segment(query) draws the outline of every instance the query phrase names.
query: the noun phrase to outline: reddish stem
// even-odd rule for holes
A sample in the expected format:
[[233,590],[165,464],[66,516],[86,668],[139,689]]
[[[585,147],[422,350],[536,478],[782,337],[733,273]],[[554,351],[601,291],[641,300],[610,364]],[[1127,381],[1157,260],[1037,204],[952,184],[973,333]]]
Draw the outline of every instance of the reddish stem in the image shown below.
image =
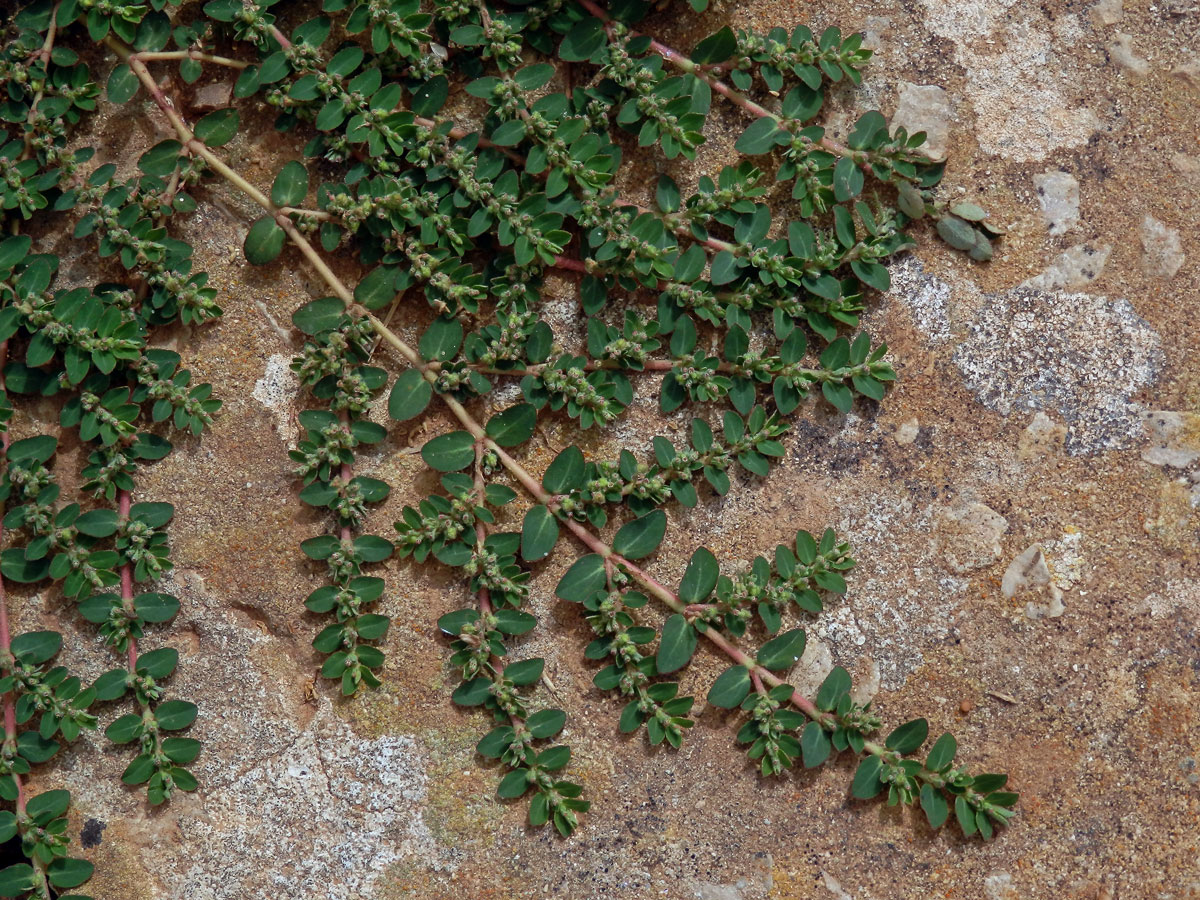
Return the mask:
[[[0,576],[0,653],[7,656],[11,654],[11,634],[7,606],[7,596],[2,576]],[[15,696],[11,691],[4,694],[3,699],[4,744],[9,744],[15,741],[17,729],[15,715]],[[10,774],[17,788],[18,794],[16,805],[18,814],[25,812],[26,800],[25,788],[18,773]],[[8,348],[8,340],[0,342],[0,392],[5,389],[3,371],[7,360]],[[11,438],[7,430],[0,437],[0,458],[6,457]],[[4,531],[2,517],[0,517],[0,547],[3,547]]]
[[[120,567],[121,593],[123,607],[128,612],[133,611],[133,568],[127,559]],[[131,493],[126,490],[120,490],[118,496],[118,514],[122,527],[128,522],[131,508]],[[136,672],[136,667],[138,656],[137,638],[130,634],[128,646],[128,668],[131,674]]]
[[551,267],[587,274],[589,270],[584,262],[580,260],[559,255],[555,259]]

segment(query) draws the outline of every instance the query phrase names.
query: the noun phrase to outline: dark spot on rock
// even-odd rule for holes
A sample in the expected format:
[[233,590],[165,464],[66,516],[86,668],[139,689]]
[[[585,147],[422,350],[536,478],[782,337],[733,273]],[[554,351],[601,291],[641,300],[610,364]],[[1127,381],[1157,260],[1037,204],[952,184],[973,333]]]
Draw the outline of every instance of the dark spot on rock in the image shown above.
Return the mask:
[[103,831],[108,827],[105,822],[90,817],[85,823],[80,834],[80,841],[83,848],[92,848],[97,846],[101,843]]

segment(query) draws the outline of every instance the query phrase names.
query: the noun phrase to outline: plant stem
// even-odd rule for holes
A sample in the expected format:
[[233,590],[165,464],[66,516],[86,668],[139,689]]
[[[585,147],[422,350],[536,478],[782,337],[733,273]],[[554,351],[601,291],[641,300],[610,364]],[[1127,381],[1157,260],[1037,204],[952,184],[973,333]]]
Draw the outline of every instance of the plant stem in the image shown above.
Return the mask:
[[[0,575],[0,654],[11,659],[11,635],[7,604],[7,597],[3,577]],[[15,701],[14,693],[10,691],[3,695],[4,746],[15,751],[16,732]],[[15,772],[11,774],[18,791],[16,806],[19,817],[24,813],[26,804],[26,793],[20,775]],[[7,361],[8,347],[9,341],[0,342],[0,392],[5,391],[3,371]],[[7,427],[0,439],[0,460],[7,463],[7,452],[11,439]],[[0,517],[0,548],[3,544],[4,532],[2,517]]]
[[222,56],[213,55],[190,49],[175,51],[140,51],[133,53],[132,57],[140,61],[184,60],[189,59],[241,70],[250,66],[247,62]]
[[[122,604],[127,613],[133,613],[133,577],[132,567],[127,559],[120,567],[121,590]],[[131,493],[126,490],[120,490],[118,494],[118,505],[119,527],[128,525],[131,506]],[[128,668],[131,675],[135,675],[138,656],[137,638],[130,634],[128,644]]]

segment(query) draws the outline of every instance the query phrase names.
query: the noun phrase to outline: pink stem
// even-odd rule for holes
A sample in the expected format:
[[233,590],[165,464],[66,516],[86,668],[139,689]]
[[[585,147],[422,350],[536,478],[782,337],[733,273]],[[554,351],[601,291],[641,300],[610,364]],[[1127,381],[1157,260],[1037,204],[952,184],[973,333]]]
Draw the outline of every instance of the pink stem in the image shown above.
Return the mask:
[[[127,612],[131,612],[133,608],[133,572],[131,564],[127,561],[120,566],[121,592],[123,606]],[[128,522],[131,508],[131,493],[126,490],[121,490],[118,495],[118,513],[120,521],[123,525]],[[128,646],[128,668],[131,673],[136,673],[136,666],[138,658],[138,648],[136,638],[130,634]]]
[[[0,576],[0,653],[7,655],[11,653],[11,634],[7,606],[7,597],[3,578]],[[5,745],[15,741],[17,731],[14,694],[10,691],[3,696],[3,716]],[[25,788],[18,773],[11,773],[18,792],[16,803],[18,814],[24,813],[26,804]],[[7,361],[8,341],[0,342],[0,390],[4,390],[3,370]],[[0,438],[0,456],[6,456],[11,440],[7,429]],[[0,518],[0,546],[3,545],[4,532],[2,518]]]

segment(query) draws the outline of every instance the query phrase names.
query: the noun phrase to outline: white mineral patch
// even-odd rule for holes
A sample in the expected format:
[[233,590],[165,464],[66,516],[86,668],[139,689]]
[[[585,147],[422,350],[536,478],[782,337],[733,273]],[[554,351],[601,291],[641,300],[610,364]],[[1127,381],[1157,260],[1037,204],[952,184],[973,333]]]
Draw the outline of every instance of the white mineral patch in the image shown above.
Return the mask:
[[1033,180],[1043,218],[1050,235],[1055,236],[1063,234],[1078,224],[1080,203],[1079,186],[1077,179],[1069,173],[1061,170],[1053,170],[1033,176]]
[[1033,596],[1026,604],[1025,613],[1028,618],[1059,617],[1066,610],[1062,601],[1062,591],[1053,581],[1042,546],[1034,543],[1015,558],[1006,569],[1002,581],[1002,593],[1007,598],[1029,594]]
[[951,336],[951,328],[948,316],[948,305],[953,291],[949,284],[924,272],[920,262],[915,256],[906,256],[891,268],[891,287],[888,294],[899,300],[908,310],[918,328],[934,343],[949,340]]
[[1061,254],[1040,274],[1024,282],[1024,286],[1045,290],[1063,289],[1076,290],[1083,288],[1099,278],[1110,255],[1112,249],[1110,245],[1091,246],[1085,243],[1070,248]]
[[966,502],[941,510],[937,518],[937,533],[939,549],[949,569],[956,574],[964,574],[991,565],[1000,559],[1002,551],[1000,541],[1008,526],[1007,519],[981,502]]
[[897,107],[891,121],[892,128],[904,127],[909,135],[922,131],[926,133],[926,142],[917,151],[931,161],[943,161],[947,156],[950,134],[950,121],[953,117],[953,111],[946,92],[942,87],[931,85],[918,85],[906,82],[901,82]]
[[1181,615],[1194,617],[1200,615],[1200,582],[1192,580],[1176,580],[1168,583],[1165,588],[1146,597],[1142,605],[1142,610],[1154,617],[1163,617],[1175,615]]
[[1115,63],[1130,73],[1137,76],[1145,76],[1150,71],[1150,64],[1148,60],[1138,54],[1133,44],[1133,38],[1128,34],[1116,32],[1113,40],[1108,44],[1107,49],[1110,59]]
[[1182,249],[1179,231],[1170,227],[1149,215],[1145,215],[1140,227],[1140,236],[1143,249],[1143,266],[1149,274],[1166,279],[1173,278],[1185,262],[1185,255]]
[[256,381],[251,396],[274,414],[276,431],[282,439],[290,444],[294,443],[298,433],[298,428],[293,420],[293,412],[298,392],[298,380],[290,368],[291,356],[276,353],[268,359],[263,377]]
[[969,326],[969,336],[956,347],[953,358],[969,386],[983,404],[1005,415],[1021,410],[1057,410],[1067,425],[1067,451],[1077,455],[1124,447],[1142,435],[1141,409],[1132,397],[1156,379],[1163,362],[1159,336],[1126,300],[1083,294],[1070,294],[1019,288],[989,297]]
[[282,754],[265,760],[222,789],[210,790],[201,813],[180,822],[188,864],[169,875],[173,896],[195,900],[267,899],[282,896],[320,900],[352,900],[369,895],[380,875],[392,864],[407,857],[437,863],[436,845],[420,813],[427,792],[423,756],[414,738],[390,735],[376,740],[360,740],[326,703],[314,721]]
[[1147,445],[1141,453],[1142,459],[1154,465],[1186,468],[1200,459],[1200,416],[1194,413],[1166,410],[1154,410],[1143,413],[1148,437]]
[[813,637],[806,642],[804,653],[789,674],[788,679],[805,696],[814,696],[822,683],[835,666],[829,645],[819,638]]
[[1120,22],[1123,17],[1123,0],[1099,0],[1092,8],[1092,17],[1094,22],[1101,25],[1112,25]]
[[968,80],[964,92],[976,110],[976,136],[982,151],[1018,161],[1042,160],[1055,149],[1082,146],[1101,124],[1092,111],[1067,99],[1076,89],[1076,65],[1071,56],[1075,44],[1069,33],[1079,30],[1074,16],[1060,16],[1057,23],[1046,14],[1008,16],[1016,0],[967,0],[955,4],[952,15],[940,0],[921,0],[926,8],[925,25],[930,31],[955,43],[954,61],[965,68]]

